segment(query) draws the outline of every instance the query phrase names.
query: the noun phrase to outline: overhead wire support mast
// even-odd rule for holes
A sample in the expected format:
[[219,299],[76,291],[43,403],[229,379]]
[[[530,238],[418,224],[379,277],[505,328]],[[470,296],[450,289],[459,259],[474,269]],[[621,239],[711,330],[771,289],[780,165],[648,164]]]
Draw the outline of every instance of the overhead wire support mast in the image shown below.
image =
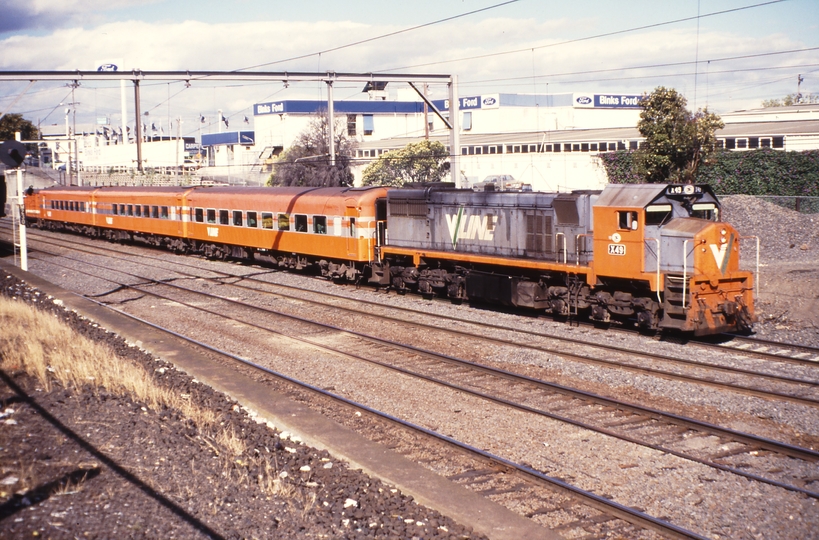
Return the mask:
[[[448,85],[449,109],[449,132],[451,175],[452,182],[458,187],[460,171],[459,161],[460,151],[459,124],[459,100],[457,92],[457,76],[445,74],[409,74],[395,73],[391,74],[369,73],[308,72],[228,71],[146,71],[138,69],[127,71],[0,71],[0,81],[72,81],[76,84],[81,81],[100,80],[131,80],[137,89],[136,107],[138,107],[138,87],[140,81],[178,81],[188,84],[192,81],[272,81],[289,83],[294,82],[323,82],[331,88],[334,83],[345,82],[358,82],[407,83],[414,87],[412,83],[427,84],[444,84]],[[138,154],[141,154],[140,141],[137,136]],[[332,101],[332,89],[327,93]],[[137,131],[141,121],[137,117]],[[327,109],[332,111],[332,102]]]

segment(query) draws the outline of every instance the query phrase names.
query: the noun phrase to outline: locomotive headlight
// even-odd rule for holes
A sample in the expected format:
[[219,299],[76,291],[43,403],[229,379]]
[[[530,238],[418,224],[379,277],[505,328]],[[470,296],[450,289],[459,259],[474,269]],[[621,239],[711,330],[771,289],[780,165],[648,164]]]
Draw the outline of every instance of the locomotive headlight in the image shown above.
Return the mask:
[[723,236],[720,240],[722,244],[728,243],[727,242],[727,238],[726,238]]
[[724,236],[727,234],[727,230],[723,228],[721,231],[721,235]]

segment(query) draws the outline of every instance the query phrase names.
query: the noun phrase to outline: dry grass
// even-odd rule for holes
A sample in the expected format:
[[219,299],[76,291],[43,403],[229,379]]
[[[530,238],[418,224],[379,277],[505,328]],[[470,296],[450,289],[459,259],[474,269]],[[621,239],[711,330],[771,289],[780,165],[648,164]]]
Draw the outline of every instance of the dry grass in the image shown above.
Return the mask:
[[[44,390],[49,391],[56,385],[77,391],[96,391],[103,388],[110,393],[128,398],[154,410],[160,410],[164,407],[175,409],[195,423],[200,429],[199,439],[224,460],[224,473],[242,485],[252,486],[255,482],[265,496],[287,500],[301,509],[305,516],[315,507],[316,493],[303,493],[294,487],[287,477],[280,475],[277,464],[265,456],[236,459],[247,452],[246,444],[235,432],[232,426],[225,427],[220,424],[220,419],[213,411],[196,406],[187,394],[175,393],[156,385],[147,371],[141,366],[119,357],[108,347],[77,334],[55,316],[33,308],[23,303],[0,296],[0,368],[8,372],[22,370],[37,378]],[[69,493],[81,489],[81,482],[63,487],[62,492]],[[256,479],[247,474],[254,464],[261,472]],[[32,484],[31,474],[20,471],[27,485]]]
[[144,368],[119,357],[109,348],[77,334],[55,316],[33,308],[21,302],[0,297],[0,369],[7,371],[22,370],[35,377],[46,391],[50,391],[55,384],[78,391],[103,388],[114,395],[125,396],[156,411],[166,407],[177,410],[201,428],[216,431],[216,440],[235,456],[245,452],[244,443],[232,431],[227,432],[218,425],[219,419],[213,411],[196,406],[185,396],[157,386]]

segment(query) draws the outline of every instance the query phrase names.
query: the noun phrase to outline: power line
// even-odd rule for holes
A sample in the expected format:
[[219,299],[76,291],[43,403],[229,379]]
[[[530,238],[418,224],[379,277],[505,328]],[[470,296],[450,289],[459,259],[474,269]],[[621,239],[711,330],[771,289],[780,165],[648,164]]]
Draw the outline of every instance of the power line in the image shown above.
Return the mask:
[[644,30],[704,18],[780,3],[789,0],[772,0],[772,1],[751,5],[714,12],[696,16],[683,18],[626,29],[583,37],[550,44],[481,55],[450,60],[446,60],[380,70],[377,72],[394,71],[400,71],[404,70],[456,62],[475,60],[525,52],[554,47],[585,41]]
[[[819,50],[819,47],[811,47],[813,48],[795,49],[784,51],[779,51],[719,58],[710,60],[677,62],[615,68],[611,68],[603,69],[536,75],[535,78],[550,78],[574,75],[583,75],[643,69],[653,69],[663,67],[669,67],[689,65],[708,62],[716,62],[773,56],[787,54],[814,51]],[[519,80],[531,80],[532,76],[525,76],[510,78],[485,79],[473,81],[464,81],[462,84],[512,81]],[[744,70],[736,70],[732,71],[715,71],[709,73],[722,73],[739,72]],[[753,71],[750,67],[747,71]]]
[[457,15],[411,27],[393,32],[361,40],[316,52],[289,58],[237,69],[236,71],[243,71],[302,59],[320,55],[363,44],[423,28],[435,25],[482,12],[494,9],[518,2],[519,0],[508,0],[508,1]]

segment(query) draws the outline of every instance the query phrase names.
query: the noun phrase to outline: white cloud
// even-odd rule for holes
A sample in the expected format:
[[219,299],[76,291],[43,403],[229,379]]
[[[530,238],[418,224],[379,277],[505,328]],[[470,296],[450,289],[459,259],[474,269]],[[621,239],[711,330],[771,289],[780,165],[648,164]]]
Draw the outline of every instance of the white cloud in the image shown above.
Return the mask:
[[[399,69],[406,73],[457,73],[463,95],[500,92],[584,91],[642,93],[662,84],[682,91],[694,106],[694,65],[594,73],[599,70],[700,60],[696,89],[697,105],[705,105],[705,99],[721,112],[757,104],[764,98],[787,94],[785,83],[768,83],[789,77],[790,70],[735,73],[717,73],[731,69],[804,63],[815,54],[707,63],[709,59],[804,47],[783,33],[756,38],[723,31],[703,30],[698,37],[694,27],[654,30],[562,44],[554,35],[589,35],[590,20],[547,20],[495,18],[429,27],[294,61],[275,63],[402,30],[402,26],[378,26],[347,21],[211,23],[193,21],[150,23],[136,20],[67,26],[45,35],[17,35],[0,40],[2,70],[93,70],[100,59],[122,58],[124,70],[232,70],[265,64],[260,69],[270,71],[303,71],[374,72]],[[280,82],[265,85],[194,81],[190,89],[182,91],[182,84],[145,83],[141,86],[143,109],[157,115],[185,116],[188,129],[196,129],[198,114],[220,109],[243,117],[253,103],[268,99],[323,99],[321,84],[294,84],[284,92]],[[102,114],[119,115],[119,88],[88,81],[76,90],[81,112],[91,118]],[[52,109],[65,95],[64,83],[39,83],[15,108],[36,112],[33,117]],[[11,101],[26,84],[0,83],[0,106]],[[56,11],[70,18],[88,8],[88,1],[72,0]],[[93,3],[101,11],[137,4],[126,0]],[[357,84],[335,91],[336,99],[359,98]],[[27,13],[41,13],[51,2],[35,2]],[[574,75],[556,75],[571,72],[588,72]]]

